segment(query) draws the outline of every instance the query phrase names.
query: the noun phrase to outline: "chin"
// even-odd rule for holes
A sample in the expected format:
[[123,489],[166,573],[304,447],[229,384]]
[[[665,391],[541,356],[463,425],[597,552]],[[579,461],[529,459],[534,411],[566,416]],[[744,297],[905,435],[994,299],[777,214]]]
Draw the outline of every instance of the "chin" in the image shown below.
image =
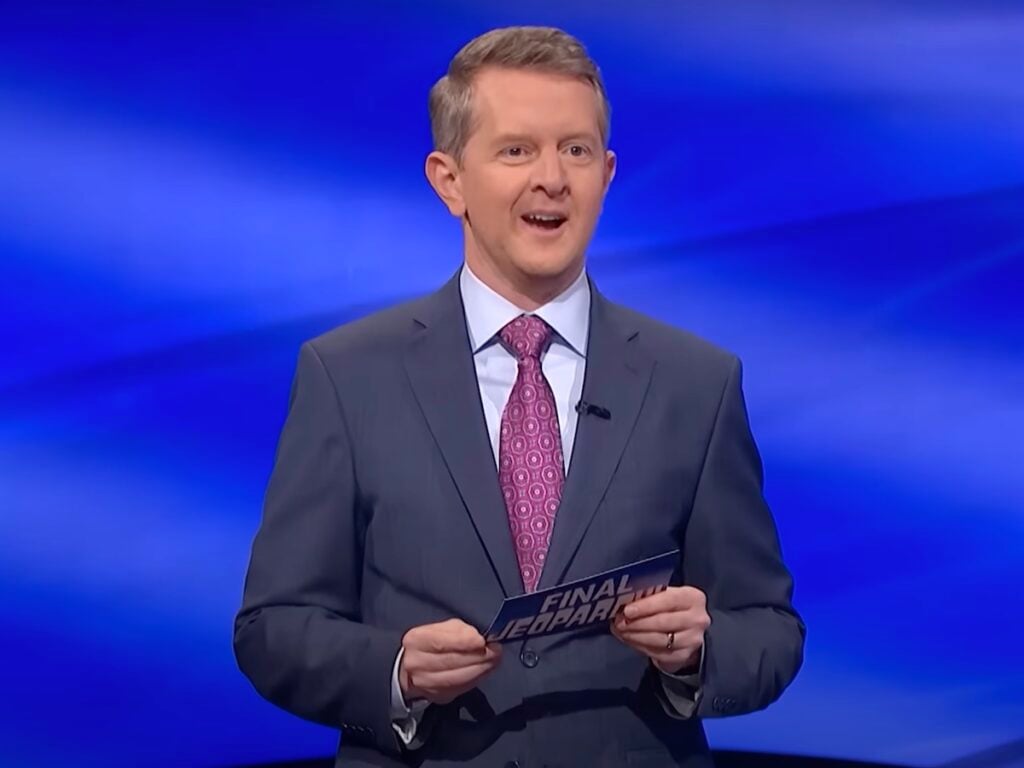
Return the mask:
[[550,256],[535,258],[520,259],[516,265],[523,274],[532,279],[539,280],[550,280],[571,273],[574,277],[582,263],[582,259],[566,255],[557,257]]

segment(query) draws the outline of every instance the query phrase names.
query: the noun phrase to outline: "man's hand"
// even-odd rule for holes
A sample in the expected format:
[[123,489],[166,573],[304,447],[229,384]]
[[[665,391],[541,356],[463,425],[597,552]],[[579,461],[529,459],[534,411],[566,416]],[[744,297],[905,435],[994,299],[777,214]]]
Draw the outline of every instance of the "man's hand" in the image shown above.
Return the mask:
[[695,587],[673,587],[628,604],[612,619],[611,630],[614,636],[627,645],[650,658],[658,668],[669,674],[675,674],[685,669],[696,668],[699,664],[705,631],[711,623],[707,611],[705,594]]
[[414,627],[404,635],[402,643],[404,650],[399,670],[399,683],[406,701],[421,698],[436,704],[445,704],[472,688],[501,661],[501,648],[500,644],[487,644],[483,636],[474,628],[459,619],[451,619],[443,622]]

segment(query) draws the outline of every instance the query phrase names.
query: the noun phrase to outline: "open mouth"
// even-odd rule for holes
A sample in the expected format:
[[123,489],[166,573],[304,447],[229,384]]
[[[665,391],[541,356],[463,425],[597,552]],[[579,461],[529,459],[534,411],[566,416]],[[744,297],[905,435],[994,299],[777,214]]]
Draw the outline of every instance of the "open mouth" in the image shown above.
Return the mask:
[[553,231],[557,230],[567,221],[567,217],[561,214],[536,212],[522,215],[521,218],[526,224],[537,229],[547,231]]

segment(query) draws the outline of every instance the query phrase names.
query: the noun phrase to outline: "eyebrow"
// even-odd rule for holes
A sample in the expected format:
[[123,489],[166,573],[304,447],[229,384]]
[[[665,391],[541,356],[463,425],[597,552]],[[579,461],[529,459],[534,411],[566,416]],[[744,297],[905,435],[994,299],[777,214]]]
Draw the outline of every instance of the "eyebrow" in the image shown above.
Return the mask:
[[599,144],[600,140],[597,135],[589,132],[579,132],[571,135],[562,140],[563,142],[584,140],[592,143]]
[[493,143],[495,144],[518,143],[531,142],[532,140],[527,134],[503,133],[494,138]]
[[[530,143],[535,140],[527,134],[511,133],[504,133],[497,136],[493,141],[494,144],[521,143]],[[563,143],[571,141],[585,140],[594,143],[599,143],[599,139],[595,134],[588,132],[578,132],[560,139],[559,143]]]

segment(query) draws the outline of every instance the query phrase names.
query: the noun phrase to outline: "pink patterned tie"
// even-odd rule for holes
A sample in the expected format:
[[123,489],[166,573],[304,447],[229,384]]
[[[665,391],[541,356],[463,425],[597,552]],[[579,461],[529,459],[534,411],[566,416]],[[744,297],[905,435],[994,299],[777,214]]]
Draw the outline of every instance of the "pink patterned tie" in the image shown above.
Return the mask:
[[522,314],[501,330],[500,337],[518,360],[518,374],[502,416],[500,431],[499,477],[523,582],[526,592],[535,591],[546,558],[552,530],[564,486],[564,465],[558,417],[553,394],[541,368],[540,355],[547,347],[553,331],[542,319]]

